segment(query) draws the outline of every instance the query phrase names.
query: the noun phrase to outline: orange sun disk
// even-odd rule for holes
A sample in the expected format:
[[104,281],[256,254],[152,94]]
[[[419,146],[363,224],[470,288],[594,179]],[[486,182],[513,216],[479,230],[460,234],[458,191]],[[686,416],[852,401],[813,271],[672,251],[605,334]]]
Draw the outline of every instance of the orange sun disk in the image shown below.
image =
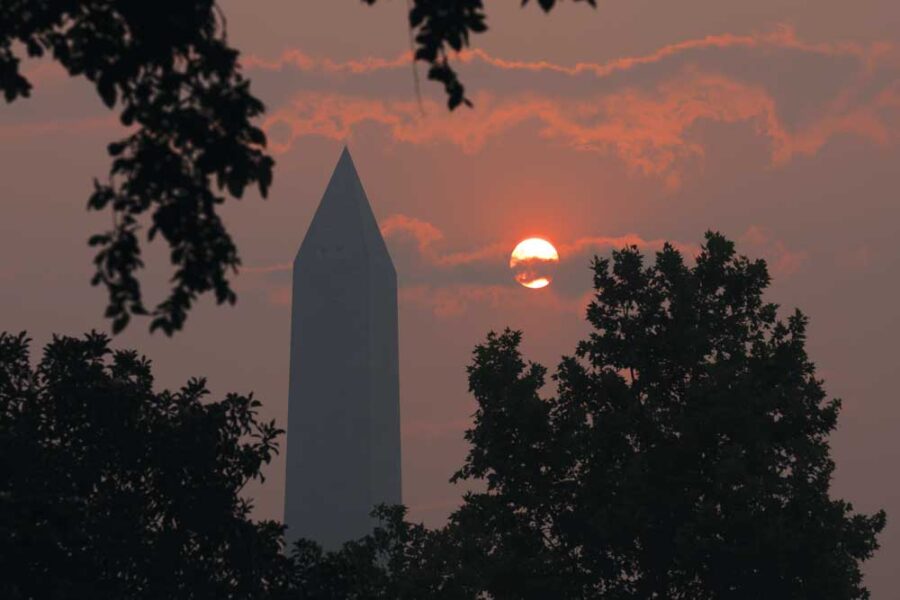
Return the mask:
[[560,259],[556,249],[551,243],[544,239],[536,237],[532,237],[519,242],[512,252],[509,265],[515,272],[515,279],[523,286],[532,289],[539,289],[548,286],[552,280],[551,272]]

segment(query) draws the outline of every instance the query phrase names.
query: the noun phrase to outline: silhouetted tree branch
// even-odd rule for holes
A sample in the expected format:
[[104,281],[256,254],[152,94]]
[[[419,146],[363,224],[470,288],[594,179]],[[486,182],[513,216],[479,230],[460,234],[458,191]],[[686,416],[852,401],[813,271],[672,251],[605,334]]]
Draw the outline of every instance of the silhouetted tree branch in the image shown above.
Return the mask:
[[[238,52],[229,46],[212,0],[136,2],[123,0],[9,0],[0,6],[0,85],[8,102],[30,95],[31,83],[21,74],[13,43],[20,42],[31,57],[51,56],[73,76],[83,76],[94,84],[104,104],[118,111],[122,124],[130,128],[130,135],[109,145],[112,164],[108,178],[96,181],[88,205],[91,210],[112,210],[114,227],[89,239],[97,249],[93,284],[107,287],[109,300],[106,313],[116,333],[126,326],[132,315],[152,314],[151,330],[160,329],[169,334],[181,327],[196,296],[211,290],[219,303],[236,301],[227,276],[240,265],[237,250],[215,210],[228,194],[239,199],[248,186],[256,185],[264,197],[272,180],[273,160],[264,153],[266,137],[250,120],[263,112],[263,104],[250,93],[249,82],[241,75],[237,63]],[[136,272],[143,266],[138,233],[144,225],[149,241],[159,234],[168,243],[174,272],[169,297],[148,312]]]
[[[414,60],[423,61],[429,65],[428,78],[442,84],[446,92],[448,109],[453,110],[461,104],[471,107],[473,103],[465,96],[465,89],[456,72],[451,66],[448,51],[459,52],[470,45],[470,34],[484,33],[487,29],[486,16],[482,0],[412,0],[409,12],[409,24],[414,34],[414,40],[417,45],[414,55]],[[557,4],[557,0],[538,0],[538,5],[547,13]],[[596,8],[596,0],[573,0],[577,2],[584,2]],[[362,0],[366,4],[373,5],[379,0]],[[521,0],[521,6],[529,5],[530,0]]]

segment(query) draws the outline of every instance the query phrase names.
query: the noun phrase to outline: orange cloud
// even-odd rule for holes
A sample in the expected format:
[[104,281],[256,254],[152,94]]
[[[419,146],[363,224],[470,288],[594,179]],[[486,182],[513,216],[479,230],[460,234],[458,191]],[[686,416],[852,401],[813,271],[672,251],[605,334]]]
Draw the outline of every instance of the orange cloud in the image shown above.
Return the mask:
[[[888,41],[864,45],[851,42],[825,43],[811,43],[800,39],[792,25],[781,24],[768,31],[741,35],[728,33],[711,35],[700,38],[685,40],[664,46],[649,54],[617,58],[606,62],[579,62],[570,66],[544,61],[520,61],[496,57],[481,49],[464,50],[457,55],[462,63],[480,63],[503,70],[557,73],[572,76],[587,74],[604,77],[645,65],[657,63],[674,56],[697,50],[737,48],[774,48],[827,56],[852,56],[871,66],[882,57],[892,52],[895,48]],[[314,57],[298,49],[287,49],[275,59],[266,59],[251,54],[241,60],[243,68],[273,71],[280,71],[290,68],[305,72],[320,72],[328,74],[363,74],[409,67],[412,60],[412,52],[405,52],[394,58],[367,57],[345,61]]]
[[[532,310],[536,308],[552,312],[582,315],[585,307],[593,296],[589,289],[563,290],[553,286],[537,294],[526,292],[514,284],[506,269],[509,248],[502,242],[491,243],[467,252],[442,252],[439,247],[445,236],[441,230],[429,222],[401,214],[395,214],[384,220],[381,226],[382,233],[389,242],[405,237],[414,241],[415,260],[421,261],[431,273],[424,273],[407,264],[412,257],[395,246],[391,252],[407,282],[400,286],[399,297],[401,306],[415,307],[429,311],[439,318],[448,319],[461,317],[477,306],[491,310]],[[598,236],[578,238],[572,242],[557,245],[562,263],[581,272],[592,256],[634,245],[646,253],[659,251],[667,241],[691,261],[700,251],[700,245],[669,240],[644,238],[634,232],[618,236]],[[740,253],[765,258],[773,275],[787,276],[796,272],[808,258],[807,252],[789,249],[768,231],[754,224],[738,238]],[[267,290],[269,302],[277,306],[290,306],[290,286],[278,285]],[[243,270],[252,273],[265,273],[288,270],[291,266],[279,264],[266,267],[257,267]],[[462,267],[468,269],[460,273],[453,272]],[[585,277],[583,287],[589,283]],[[493,281],[506,283],[483,283]]]
[[[787,126],[772,93],[763,86],[692,68],[676,69],[653,89],[624,88],[589,98],[569,99],[531,94],[500,96],[485,93],[476,97],[476,109],[449,114],[439,102],[423,99],[423,103],[320,92],[301,92],[265,120],[275,153],[286,153],[298,139],[310,135],[342,140],[351,137],[357,128],[374,124],[386,128],[394,142],[412,144],[449,143],[468,153],[476,153],[490,140],[526,123],[536,125],[539,135],[579,150],[611,153],[621,158],[633,172],[661,178],[670,188],[680,186],[684,163],[703,158],[706,149],[691,136],[693,126],[701,122],[754,123],[759,134],[769,139],[772,165],[784,165],[797,156],[812,155],[836,136],[851,135],[884,145],[898,140],[900,121],[893,117],[900,107],[896,83],[873,98],[868,91],[877,67],[900,68],[900,57],[893,43],[809,42],[800,38],[792,26],[780,25],[769,31],[744,34],[725,33],[668,44],[648,54],[566,65],[545,61],[521,61],[495,57],[480,48],[459,53],[459,60],[501,70],[557,73],[569,76],[591,75],[601,78],[693,52],[737,48],[766,52],[774,49],[834,58],[849,57],[860,65],[856,81],[800,127]],[[270,61],[252,55],[243,60],[246,68],[276,70],[295,68],[307,72],[360,74],[408,67],[412,57],[408,52],[389,59],[368,57],[344,62],[312,57],[295,48]]]
[[276,110],[264,121],[263,128],[271,134],[273,153],[286,153],[297,139],[307,136],[320,136],[338,140],[349,138],[356,127],[371,123],[387,126],[394,141],[417,144],[441,141],[447,141],[470,153],[479,150],[490,137],[499,134],[524,121],[552,113],[555,107],[550,100],[540,100],[494,103],[490,96],[483,94],[478,97],[480,110],[449,116],[442,106],[431,100],[424,101],[427,116],[423,116],[418,103],[409,101],[390,101],[361,97],[315,92],[305,92],[296,95],[291,103]]
[[[648,252],[662,249],[665,241],[661,239],[646,239],[634,233],[617,236],[600,236],[579,238],[572,242],[558,244],[562,268],[568,270],[570,275],[565,283],[561,281],[538,293],[527,292],[514,283],[507,266],[511,244],[497,241],[466,252],[443,252],[440,247],[445,238],[443,232],[431,223],[398,213],[385,219],[381,228],[405,281],[400,290],[401,304],[430,311],[437,317],[446,319],[460,317],[476,306],[499,311],[540,309],[556,313],[567,313],[581,316],[592,295],[589,290],[589,280],[584,270],[592,256],[628,246],[635,246]],[[671,242],[690,259],[699,252],[699,245]],[[410,248],[396,245],[404,238],[413,242],[412,249],[414,256],[409,256]]]
[[782,241],[776,240],[770,232],[756,225],[751,225],[738,239],[739,244],[738,252],[751,256],[757,255],[765,259],[769,268],[770,273],[777,276],[787,276],[791,275],[799,270],[808,257],[808,252],[788,249]]
[[119,122],[115,116],[108,116],[104,117],[98,117],[74,119],[62,119],[45,121],[20,123],[0,125],[0,139],[15,139],[56,134],[71,135],[78,135],[88,132],[106,129],[116,129],[127,131]]
[[443,233],[436,227],[430,223],[416,218],[401,214],[396,214],[387,218],[380,226],[381,233],[386,239],[400,235],[408,235],[416,240],[419,252],[424,255],[432,253],[432,245],[444,238]]
[[626,247],[634,246],[647,251],[661,251],[666,241],[688,258],[698,255],[700,249],[699,245],[668,240],[658,239],[647,240],[634,233],[630,233],[622,236],[605,236],[580,238],[573,243],[560,245],[559,249],[562,257],[592,254],[599,249],[620,249]]
[[867,46],[850,42],[828,43],[810,43],[799,39],[794,28],[782,23],[769,32],[740,35],[727,33],[686,40],[664,46],[649,54],[617,58],[603,63],[589,62],[580,62],[570,66],[561,65],[547,61],[515,61],[493,57],[479,48],[460,53],[461,62],[479,61],[499,69],[539,72],[552,72],[575,76],[587,73],[600,77],[605,77],[617,72],[624,72],[640,66],[657,63],[671,57],[692,51],[710,49],[745,48],[751,49],[764,48],[783,49],[826,56],[848,56],[857,58],[871,68],[880,58],[893,52],[895,47],[889,42],[877,42]]
[[[723,48],[782,49],[827,56],[856,58],[863,67],[855,84],[829,103],[823,112],[796,129],[785,125],[773,96],[764,88],[718,74],[683,68],[652,90],[623,89],[585,99],[567,99],[524,94],[503,98],[485,93],[476,98],[477,109],[448,114],[440,102],[425,100],[426,116],[418,102],[304,91],[270,114],[263,122],[275,154],[287,152],[297,140],[310,135],[346,140],[360,127],[375,124],[387,129],[391,139],[399,143],[418,144],[449,143],[468,153],[476,153],[490,140],[526,123],[536,125],[540,136],[579,150],[610,153],[619,157],[633,172],[660,178],[670,187],[680,186],[684,163],[703,158],[706,149],[690,135],[693,127],[700,122],[736,123],[752,121],[759,133],[770,140],[772,165],[784,165],[799,155],[812,155],[836,136],[853,135],[882,145],[895,142],[900,134],[900,96],[899,79],[872,97],[860,99],[874,68],[889,59],[900,66],[895,47],[889,43],[857,44],[851,42],[811,43],[800,39],[793,28],[782,25],[766,33],[712,35],[666,45],[647,55],[617,58],[603,63],[582,62],[569,67],[545,61],[516,61],[494,57],[479,48],[459,55],[463,62],[479,62],[497,69],[556,72],[569,75],[591,74],[603,77],[692,51]],[[273,61],[247,55],[242,62],[247,69],[281,70],[290,66],[306,71],[357,74],[408,66],[409,53],[390,59],[372,57],[346,61],[312,57],[299,50],[289,50]],[[7,138],[55,133],[74,134],[100,127],[118,127],[114,117],[1,126],[0,137]],[[40,78],[61,73],[53,62],[37,62],[28,75]]]
[[471,304],[485,304],[493,308],[499,308],[505,304],[504,299],[508,299],[511,291],[508,286],[479,286],[467,285],[448,287],[438,287],[423,285],[415,285],[402,288],[399,295],[400,304],[411,304],[431,310],[435,316],[444,318],[462,315],[468,309]]
[[519,310],[539,310],[557,313],[572,312],[581,316],[587,303],[584,298],[567,299],[555,293],[549,288],[539,291],[525,290],[519,286],[505,285],[481,285],[464,284],[446,286],[414,285],[401,288],[399,298],[401,305],[413,306],[431,311],[436,317],[445,319],[461,317],[475,305],[506,313]]
[[[428,310],[441,319],[460,317],[476,306],[493,310],[531,309],[538,307],[552,312],[581,314],[592,295],[585,269],[594,255],[608,255],[613,250],[634,246],[647,255],[660,251],[667,242],[681,252],[687,261],[692,261],[700,252],[699,244],[659,238],[646,238],[634,232],[611,236],[587,236],[557,243],[561,271],[551,287],[537,294],[524,292],[514,281],[507,266],[512,245],[509,240],[494,241],[465,251],[449,251],[442,248],[447,239],[442,230],[430,222],[404,214],[392,214],[381,222],[380,229],[387,242],[398,271],[401,275],[399,297],[401,304]],[[765,259],[772,274],[783,277],[792,275],[800,269],[809,257],[806,251],[789,248],[765,228],[753,224],[737,238],[739,253]],[[277,306],[290,306],[290,285],[266,283],[263,287],[270,303]],[[274,264],[243,268],[241,274],[260,275],[289,271],[291,264]]]
[[241,60],[241,67],[250,70],[256,69],[272,71],[280,71],[290,67],[304,72],[317,71],[327,73],[339,73],[360,74],[409,66],[412,55],[409,51],[393,59],[370,57],[345,61],[337,61],[327,58],[319,58],[309,55],[298,49],[288,49],[275,59],[268,60],[251,54],[244,56]]
[[439,253],[435,246],[444,239],[443,233],[436,227],[430,223],[416,218],[401,214],[396,214],[385,219],[380,228],[382,233],[386,239],[408,236],[416,241],[417,249],[421,257],[433,265],[444,267],[453,267],[506,256],[508,252],[508,245],[499,242],[472,251],[462,252]]
[[293,266],[289,263],[281,263],[277,264],[258,266],[243,267],[239,268],[241,273],[257,273],[261,274],[270,273],[290,271]]
[[649,92],[629,89],[584,100],[569,100],[531,95],[501,98],[484,93],[476,97],[477,109],[449,115],[434,102],[426,101],[427,115],[422,115],[417,103],[313,92],[300,93],[288,104],[271,113],[264,123],[275,153],[286,153],[297,140],[310,135],[342,140],[351,138],[355,129],[372,123],[384,127],[395,142],[413,144],[451,143],[467,153],[476,153],[493,137],[499,136],[524,123],[536,124],[540,136],[578,150],[614,153],[634,172],[664,178],[677,186],[681,164],[704,157],[705,148],[691,136],[693,126],[705,121],[729,124],[749,122],[770,142],[772,165],[783,165],[798,155],[812,155],[837,135],[853,135],[880,144],[895,142],[900,134],[900,122],[892,117],[900,107],[900,94],[894,85],[864,105],[853,106],[840,97],[818,118],[792,131],[781,119],[774,98],[763,88],[719,75],[687,70]]

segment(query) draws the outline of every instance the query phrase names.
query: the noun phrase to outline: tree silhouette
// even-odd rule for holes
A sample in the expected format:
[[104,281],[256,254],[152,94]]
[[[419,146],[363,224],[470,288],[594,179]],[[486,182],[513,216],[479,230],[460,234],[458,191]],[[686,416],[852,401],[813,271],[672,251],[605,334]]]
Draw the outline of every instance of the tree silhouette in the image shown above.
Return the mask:
[[779,321],[776,307],[761,297],[770,280],[765,262],[737,256],[732,242],[717,234],[709,234],[694,267],[686,265],[679,251],[667,245],[648,268],[635,246],[593,262],[595,295],[586,315],[594,330],[556,369],[556,397],[541,398],[546,372],[543,366],[525,361],[519,352],[520,332],[493,333],[476,350],[469,372],[470,388],[479,403],[474,425],[465,436],[472,446],[464,465],[453,479],[484,479],[488,491],[469,495],[450,522],[481,588],[495,598],[784,598],[867,599],[859,565],[877,549],[876,534],[885,526],[884,512],[869,516],[854,513],[849,503],[828,497],[833,468],[827,437],[836,425],[840,400],[828,400],[805,350],[807,318],[798,311]]
[[[648,268],[635,246],[593,262],[596,295],[587,312],[594,331],[555,370],[556,397],[542,397],[546,369],[521,357],[521,332],[492,333],[475,350],[468,385],[479,405],[466,436],[471,450],[454,480],[481,479],[487,490],[468,494],[445,528],[429,533],[403,522],[403,511],[390,512],[389,526],[331,556],[306,552],[303,572],[317,581],[344,582],[337,597],[367,598],[363,583],[379,582],[371,598],[405,597],[525,599],[575,598],[715,600],[757,598],[844,600],[870,597],[862,583],[860,564],[877,550],[876,536],[886,524],[883,511],[871,516],[854,513],[849,503],[828,497],[833,468],[827,437],[836,425],[840,401],[828,399],[805,350],[806,317],[799,312],[779,321],[776,306],[762,299],[770,278],[764,261],[737,256],[732,242],[710,233],[694,266],[687,266],[679,252],[667,244]],[[400,586],[412,582],[419,586],[411,593]]]
[[[87,204],[91,210],[111,210],[113,228],[91,237],[89,243],[97,248],[92,284],[106,287],[108,298],[106,312],[115,334],[127,326],[134,315],[151,315],[150,331],[158,329],[169,335],[182,328],[190,308],[199,295],[212,291],[218,304],[236,302],[229,278],[241,266],[237,249],[216,210],[229,196],[240,198],[248,187],[256,186],[264,198],[272,182],[274,161],[265,152],[266,136],[250,122],[264,111],[263,103],[250,92],[249,81],[241,74],[237,50],[228,44],[224,15],[213,0],[159,0],[151,3],[126,0],[7,0],[0,5],[0,87],[8,103],[30,95],[32,85],[21,72],[16,42],[32,57],[50,56],[71,75],[89,79],[107,108],[117,109],[121,123],[130,128],[130,135],[107,146],[112,162],[108,178],[94,181],[94,190]],[[451,110],[461,103],[470,104],[446,54],[449,48],[458,51],[469,44],[469,35],[487,29],[481,0],[413,0],[408,17],[417,42],[416,59],[429,63],[429,77],[444,84]],[[168,296],[148,311],[137,274],[142,267],[140,229],[145,228],[148,242],[161,235],[170,248],[169,258],[174,271]],[[555,0],[538,0],[543,10],[551,10]]]
[[36,369],[30,366],[27,336],[2,333],[0,337],[0,573],[0,596],[7,599],[44,598],[150,598],[271,598],[285,586],[288,563],[281,553],[282,526],[273,522],[254,522],[249,519],[250,504],[238,494],[249,480],[262,477],[260,470],[276,450],[274,424],[257,422],[257,399],[231,394],[219,402],[207,402],[204,380],[192,380],[178,392],[154,392],[150,363],[132,351],[109,351],[107,337],[92,333],[81,339],[58,337],[48,344]]
[[198,294],[213,290],[219,304],[236,300],[226,274],[240,265],[236,248],[215,210],[227,193],[239,199],[247,187],[256,184],[264,197],[272,180],[273,160],[264,153],[265,135],[249,121],[263,112],[263,104],[249,92],[249,83],[240,73],[237,62],[238,52],[227,44],[224,26],[212,0],[137,2],[122,0],[9,0],[0,6],[0,84],[8,102],[29,95],[31,85],[19,71],[19,59],[12,50],[12,43],[18,40],[32,57],[50,55],[73,76],[84,76],[96,86],[98,94],[109,108],[118,108],[121,123],[132,128],[130,135],[109,145],[108,151],[113,160],[108,179],[96,182],[88,204],[91,210],[112,210],[114,226],[107,232],[90,237],[90,245],[98,247],[92,284],[106,286],[109,300],[106,314],[115,333],[125,327],[132,315],[147,314],[136,272],[143,266],[138,236],[143,215],[149,212],[148,241],[159,235],[168,243],[174,272],[170,296],[152,310],[151,331],[158,328],[169,334],[182,327],[188,311]]
[[291,552],[292,561],[289,594],[304,600],[418,600],[425,598],[439,600],[457,600],[476,597],[475,586],[463,567],[462,545],[451,528],[428,529],[420,524],[411,524],[404,519],[406,512],[405,507],[380,505],[371,514],[380,522],[368,536],[345,543],[340,550],[325,553],[318,544],[308,540],[298,540]]
[[805,350],[806,317],[797,310],[784,321],[762,296],[770,281],[765,262],[737,256],[732,242],[710,233],[693,267],[668,244],[648,267],[635,246],[593,262],[595,295],[587,314],[594,331],[555,370],[556,396],[543,397],[546,369],[521,357],[521,332],[492,333],[477,347],[467,373],[477,405],[467,459],[452,480],[482,480],[485,491],[468,493],[445,527],[434,530],[406,522],[404,507],[376,507],[380,525],[369,535],[326,554],[313,542],[300,540],[287,556],[281,553],[283,526],[248,519],[249,504],[237,494],[275,453],[275,424],[257,422],[253,397],[230,395],[220,402],[204,402],[205,382],[195,379],[177,393],[154,393],[149,362],[132,352],[110,352],[105,335],[53,339],[36,368],[31,368],[26,335],[0,334],[0,581],[3,598],[140,598],[401,599],[686,598],[701,600],[764,598],[868,599],[859,564],[873,555],[886,514],[863,515],[828,495],[833,468],[827,436],[835,429],[840,401],[828,399]]

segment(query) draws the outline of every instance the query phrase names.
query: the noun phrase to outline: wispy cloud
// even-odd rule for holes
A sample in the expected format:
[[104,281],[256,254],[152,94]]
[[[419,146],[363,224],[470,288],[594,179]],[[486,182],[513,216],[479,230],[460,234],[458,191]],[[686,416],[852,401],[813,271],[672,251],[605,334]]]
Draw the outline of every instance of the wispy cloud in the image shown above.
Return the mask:
[[[420,103],[357,92],[302,91],[272,112],[264,122],[276,153],[287,153],[298,140],[310,136],[346,140],[362,127],[381,126],[393,143],[419,145],[448,143],[467,153],[477,153],[490,141],[524,125],[536,127],[538,136],[578,151],[612,154],[620,158],[632,172],[664,180],[671,188],[681,184],[686,165],[702,160],[708,150],[695,134],[696,126],[705,122],[726,124],[751,123],[758,134],[768,140],[772,166],[785,165],[797,157],[814,155],[834,137],[849,135],[880,145],[894,143],[900,138],[900,54],[892,42],[857,43],[853,41],[815,42],[804,40],[790,25],[778,25],[770,30],[744,34],[724,33],[670,43],[645,54],[619,57],[599,62],[586,61],[568,65],[544,60],[517,60],[495,56],[482,49],[467,50],[457,56],[461,62],[482,65],[489,69],[603,79],[671,60],[665,70],[651,70],[637,78],[618,79],[602,87],[564,95],[502,91],[503,85],[486,82],[475,99],[476,109],[448,114],[439,100],[425,99]],[[762,61],[781,62],[787,56],[813,56],[842,65],[840,77],[830,77],[836,87],[817,100],[815,109],[804,110],[798,124],[786,118],[791,99],[783,97],[790,82],[768,80],[740,68],[742,60],[721,61],[716,55],[731,49],[745,50]],[[392,58],[369,57],[345,61],[314,57],[294,48],[271,60],[249,55],[244,60],[245,68],[275,71],[294,69],[310,73],[358,75],[408,68],[411,58],[408,52]]]
[[[448,241],[442,230],[428,221],[402,214],[394,214],[383,220],[381,230],[388,244],[401,280],[400,301],[402,305],[428,310],[438,318],[449,319],[462,317],[475,307],[491,310],[507,310],[539,308],[553,312],[581,314],[592,295],[588,268],[592,257],[609,255],[612,251],[634,246],[648,255],[661,250],[666,243],[672,244],[689,262],[701,251],[698,243],[645,237],[635,233],[605,236],[586,236],[558,244],[560,259],[552,285],[539,292],[525,292],[515,283],[508,266],[510,243],[490,242],[466,251],[447,250]],[[801,268],[808,256],[805,251],[790,248],[765,228],[753,225],[738,237],[738,251],[749,256],[764,258],[775,276],[790,276]],[[290,286],[279,284],[266,288],[269,301],[277,306],[288,306],[290,302]],[[290,265],[276,264],[243,269],[245,273],[260,274],[289,271]]]
[[459,58],[464,62],[479,61],[500,69],[540,72],[553,72],[573,76],[590,74],[600,78],[646,65],[658,63],[666,59],[687,53],[703,50],[717,50],[733,48],[755,49],[766,48],[787,50],[832,57],[855,57],[870,67],[880,59],[891,54],[895,48],[890,42],[878,42],[866,45],[853,42],[823,43],[811,43],[800,39],[792,25],[781,24],[766,32],[760,32],[743,35],[728,33],[710,35],[694,39],[689,39],[663,46],[652,53],[641,55],[617,58],[604,62],[579,62],[570,66],[562,65],[548,61],[526,61],[510,60],[494,57],[480,49],[463,52]]
[[392,59],[373,57],[368,57],[343,61],[336,61],[329,58],[312,56],[299,49],[294,48],[286,50],[274,59],[267,59],[251,54],[241,57],[241,66],[248,70],[254,70],[281,71],[289,68],[307,72],[311,72],[361,74],[409,66],[412,56],[411,52],[406,52]]
[[[588,269],[592,256],[608,254],[612,250],[632,245],[649,252],[661,249],[666,241],[661,239],[648,239],[634,233],[617,236],[601,236],[583,237],[558,245],[561,260],[550,287],[535,293],[527,293],[514,281],[508,266],[510,243],[493,242],[465,251],[451,251],[446,249],[447,242],[442,231],[432,223],[410,216],[399,214],[387,218],[382,224],[382,231],[388,242],[402,282],[400,300],[407,305],[427,309],[439,318],[455,318],[463,316],[476,307],[491,310],[514,310],[518,307],[529,309],[537,307],[557,313],[571,313],[581,315],[590,296],[590,280]],[[699,251],[699,246],[675,241],[674,245],[691,258]]]
[[900,135],[900,90],[896,83],[862,104],[850,104],[846,98],[835,99],[821,116],[793,129],[780,118],[776,102],[766,89],[722,75],[686,70],[650,91],[628,89],[587,99],[568,100],[532,95],[497,97],[486,93],[476,96],[477,109],[456,114],[446,114],[435,101],[426,101],[426,117],[415,103],[308,91],[296,95],[290,103],[274,111],[264,122],[275,153],[287,153],[296,141],[309,135],[341,140],[350,138],[358,127],[374,124],[384,127],[393,142],[418,145],[448,142],[469,154],[479,151],[488,141],[526,123],[535,125],[540,136],[580,151],[610,153],[619,157],[633,172],[678,181],[680,166],[704,156],[707,149],[692,135],[693,127],[702,122],[730,124],[752,122],[757,133],[769,140],[772,165],[784,165],[799,155],[813,155],[837,135],[851,135],[879,144],[895,143]]
[[[346,140],[364,126],[382,126],[393,143],[416,145],[448,143],[467,153],[478,153],[488,142],[524,125],[534,127],[538,136],[578,151],[610,154],[619,157],[632,172],[662,179],[674,188],[681,183],[686,165],[702,160],[708,150],[693,132],[703,122],[731,124],[750,122],[769,143],[772,165],[785,165],[796,157],[814,155],[834,137],[849,135],[880,145],[896,143],[900,135],[900,62],[897,49],[892,43],[812,42],[802,39],[791,26],[781,25],[768,31],[745,34],[724,33],[671,43],[646,54],[566,65],[545,61],[522,61],[494,56],[480,49],[463,52],[458,59],[493,69],[603,78],[679,57],[685,58],[636,87],[620,81],[603,92],[582,93],[561,97],[546,94],[487,92],[476,96],[476,110],[448,113],[440,100],[424,99],[425,116],[419,103],[362,94],[306,90],[270,112],[263,122],[275,154],[287,153],[298,140],[311,136]],[[696,57],[736,48],[761,53],[784,51],[852,61],[858,65],[855,79],[832,98],[823,99],[823,108],[805,114],[801,124],[788,123],[773,91],[763,84],[720,72],[712,63],[694,63]],[[409,67],[409,53],[391,58],[368,57],[343,61],[311,56],[298,49],[290,49],[273,59],[249,55],[241,60],[245,69],[276,71],[288,69],[329,74],[358,75]],[[113,116],[0,125],[0,139],[60,134],[75,135],[95,129],[119,127]],[[29,66],[29,75],[37,79],[60,75],[60,69],[45,61]]]
[[126,131],[115,116],[111,116],[65,119],[57,119],[42,121],[25,122],[0,125],[0,139],[15,139],[54,135],[79,135],[100,130],[119,130]]
[[673,240],[653,239],[646,239],[634,233],[630,233],[622,236],[600,236],[579,238],[574,243],[560,245],[559,250],[562,256],[590,256],[598,252],[635,246],[645,251],[660,251],[667,242],[688,257],[694,257],[700,250],[699,244],[685,243]]
[[496,243],[485,246],[472,251],[466,251],[442,253],[438,250],[439,243],[445,239],[442,231],[429,222],[402,214],[394,214],[385,219],[381,225],[381,232],[387,240],[407,238],[414,240],[419,256],[435,267],[454,267],[488,260],[493,261],[507,254],[508,248],[503,243]]
[[771,231],[756,225],[752,225],[738,238],[740,253],[766,259],[771,274],[784,277],[789,276],[797,272],[808,258],[808,253],[803,250],[793,250],[788,248],[784,242],[775,238]]
[[[860,44],[853,42],[808,42],[799,37],[794,27],[787,24],[779,24],[770,30],[745,34],[722,33],[671,43],[647,54],[617,58],[603,62],[583,61],[568,66],[544,60],[526,61],[497,57],[479,48],[461,51],[456,58],[463,63],[479,63],[502,70],[557,73],[571,76],[590,75],[604,77],[646,65],[658,63],[666,59],[691,52],[735,48],[755,49],[768,48],[787,50],[832,57],[843,56],[856,58],[870,66],[895,50],[890,42],[878,42],[870,44]],[[241,60],[242,66],[249,70],[282,71],[286,69],[333,74],[366,74],[409,67],[413,57],[409,51],[392,58],[370,57],[340,61],[324,57],[316,57],[296,48],[290,48],[274,58],[269,59],[249,54]]]
[[293,266],[289,263],[276,263],[278,264],[266,265],[262,265],[242,267],[240,269],[241,273],[259,274],[276,273],[290,271]]

